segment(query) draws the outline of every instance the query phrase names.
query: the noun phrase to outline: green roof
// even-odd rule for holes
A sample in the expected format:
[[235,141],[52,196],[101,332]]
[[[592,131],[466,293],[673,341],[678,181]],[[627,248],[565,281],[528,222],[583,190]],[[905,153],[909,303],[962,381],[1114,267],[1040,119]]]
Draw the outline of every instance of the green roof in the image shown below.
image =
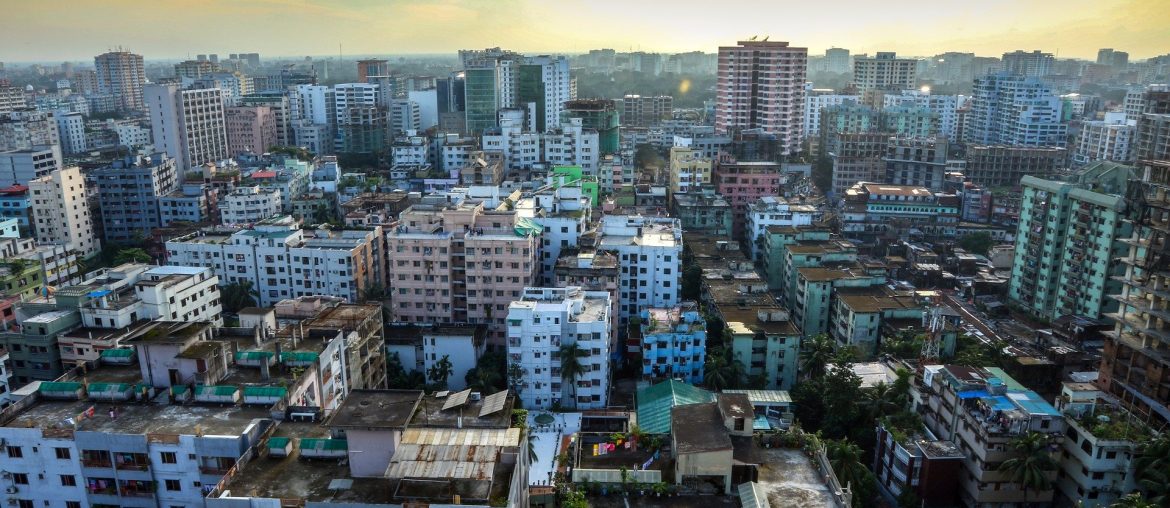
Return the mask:
[[100,356],[102,358],[126,358],[134,356],[135,352],[134,349],[128,348],[118,348],[114,349],[108,349],[101,351]]
[[180,395],[188,391],[188,387],[185,385],[173,385],[170,390],[172,395]]
[[289,352],[281,352],[281,362],[312,362],[316,361],[320,354],[314,352],[296,351]]
[[289,437],[271,437],[268,442],[268,448],[283,448],[287,446],[291,440]]
[[131,384],[123,383],[90,383],[87,388],[90,393],[101,392],[125,392],[130,390],[132,386]]
[[523,236],[538,235],[543,233],[543,226],[529,218],[526,217],[522,218],[518,218],[515,223],[514,229],[517,236]]
[[246,397],[283,397],[287,392],[287,388],[276,386],[246,386],[243,390],[243,395]]
[[669,434],[671,427],[671,409],[676,406],[694,404],[715,402],[715,395],[708,391],[683,382],[668,380],[652,386],[641,389],[637,392],[636,403],[638,425],[644,432],[652,434]]
[[272,357],[275,353],[267,351],[240,351],[235,354],[235,361],[246,360],[265,360]]
[[238,387],[231,385],[226,385],[206,386],[200,385],[196,387],[196,393],[200,395],[204,395],[208,394],[218,396],[227,396],[232,395],[238,391]]
[[303,450],[307,449],[320,450],[348,450],[347,440],[320,438],[299,438],[300,448]]
[[82,384],[78,382],[42,382],[38,389],[41,392],[74,392],[82,388]]

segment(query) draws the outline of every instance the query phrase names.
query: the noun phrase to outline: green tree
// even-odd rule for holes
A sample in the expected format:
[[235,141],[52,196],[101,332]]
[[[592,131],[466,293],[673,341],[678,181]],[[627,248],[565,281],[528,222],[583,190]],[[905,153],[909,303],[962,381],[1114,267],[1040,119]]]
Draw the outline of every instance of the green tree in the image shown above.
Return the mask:
[[427,378],[441,390],[447,389],[448,380],[453,371],[453,367],[448,355],[443,355],[440,359],[429,368],[427,374]]
[[576,409],[577,401],[577,381],[579,376],[584,373],[584,365],[581,360],[585,358],[590,354],[575,343],[561,345],[559,350],[561,367],[560,374],[563,380],[569,383],[571,388],[572,407]]
[[560,505],[561,508],[590,508],[590,505],[585,496],[583,491],[571,487],[563,493]]
[[805,340],[800,354],[800,369],[807,379],[817,379],[825,374],[827,365],[832,361],[835,353],[835,347],[832,339],[827,334],[821,334]]
[[409,370],[405,369],[402,364],[398,353],[393,353],[387,356],[386,364],[388,373],[387,384],[388,388],[393,389],[416,390],[425,388],[426,383],[426,379],[423,373],[414,369]]
[[539,457],[536,447],[536,442],[539,441],[539,436],[527,428],[525,430],[527,439],[526,440],[529,463],[535,463]]
[[1119,499],[1110,505],[1110,508],[1157,508],[1165,505],[1152,502],[1145,499],[1141,493],[1133,492]]
[[242,309],[256,306],[260,296],[258,291],[253,286],[251,280],[239,280],[241,281],[225,284],[220,287],[221,299],[224,312],[233,314],[238,312]]
[[469,370],[465,377],[468,388],[485,393],[493,393],[507,388],[506,377],[506,371],[508,367],[505,352],[488,352],[481,356],[474,369]]
[[815,162],[812,172],[812,178],[813,182],[822,192],[826,194],[832,190],[832,179],[833,165],[832,160],[827,154],[822,151],[818,156]]
[[863,414],[858,403],[862,398],[861,379],[850,367],[849,363],[841,357],[824,376],[822,380],[822,397],[825,408],[822,430],[825,436],[834,439],[846,437],[852,433],[864,430],[866,434],[873,435],[872,422],[868,422],[868,429],[864,429],[865,425],[861,425]]
[[737,388],[743,384],[745,373],[742,363],[737,360],[730,358],[731,354],[727,348],[715,353],[708,353],[704,366],[704,385],[713,390],[718,391]]
[[118,251],[113,261],[114,265],[120,265],[126,263],[150,263],[152,260],[151,256],[142,248],[123,248]]
[[384,285],[378,282],[374,282],[367,286],[364,290],[362,294],[363,301],[367,302],[374,301],[379,301],[387,298],[387,293]]
[[1049,451],[1048,438],[1042,434],[1031,432],[1014,437],[1007,445],[1012,457],[999,464],[998,471],[1007,474],[1011,480],[1023,489],[1025,503],[1028,502],[1029,493],[1033,491],[1043,491],[1051,489],[1051,482],[1048,476],[1048,472],[1056,470],[1057,466]]
[[985,232],[978,232],[965,235],[959,241],[959,246],[968,251],[977,254],[985,256],[989,253],[990,249],[995,243],[990,234]]
[[847,440],[829,440],[825,442],[825,451],[831,466],[838,479],[843,485],[848,484],[853,491],[853,507],[859,507],[871,502],[876,491],[876,479],[872,472],[868,470],[863,463],[863,453],[860,447],[856,444]]
[[1148,441],[1140,447],[1140,453],[1136,461],[1136,467],[1138,484],[1145,492],[1148,501],[1160,506],[1170,505],[1170,433],[1164,432],[1156,438]]

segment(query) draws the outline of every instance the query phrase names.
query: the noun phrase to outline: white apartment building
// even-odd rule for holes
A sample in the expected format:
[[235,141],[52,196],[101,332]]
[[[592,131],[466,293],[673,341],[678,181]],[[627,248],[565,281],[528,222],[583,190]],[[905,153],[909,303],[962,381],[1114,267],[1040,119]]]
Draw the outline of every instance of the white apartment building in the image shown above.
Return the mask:
[[63,153],[68,154],[74,154],[84,152],[87,148],[85,132],[85,121],[84,116],[80,113],[71,113],[62,111],[58,111],[55,115],[57,122]]
[[804,107],[804,118],[803,131],[804,137],[817,136],[819,132],[821,111],[827,107],[840,105],[848,101],[857,102],[861,99],[861,95],[845,94],[838,94],[832,89],[813,89],[810,82],[806,88]]
[[649,307],[673,307],[679,303],[682,244],[682,232],[681,223],[677,218],[636,216],[610,215],[602,218],[599,228],[600,237],[597,250],[615,251],[619,259],[620,275],[618,306],[619,326],[625,326],[630,318]]
[[45,176],[61,168],[61,158],[57,147],[41,147],[43,148],[8,151],[0,151],[0,187],[6,187],[18,184],[26,184],[31,180]]
[[939,95],[931,94],[929,90],[913,89],[911,90],[904,90],[898,95],[888,94],[883,97],[883,108],[890,108],[900,106],[916,106],[925,108],[938,115],[938,131],[949,139],[957,139],[959,124],[959,117],[958,110],[964,107],[969,97],[964,95]]
[[592,205],[589,197],[583,194],[580,186],[567,186],[555,188],[547,187],[519,200],[514,206],[518,218],[528,218],[542,226],[540,255],[541,275],[546,285],[552,285],[554,278],[553,272],[562,249],[578,248],[580,235],[584,233],[591,217]]
[[873,57],[855,57],[853,65],[854,79],[853,84],[861,94],[875,90],[902,90],[914,88],[917,80],[917,72],[918,60],[909,58],[898,58],[894,52],[879,52]]
[[424,129],[420,105],[415,101],[407,99],[396,99],[390,102],[390,132],[393,133]]
[[599,135],[595,130],[583,128],[583,118],[570,118],[555,129],[549,129],[543,137],[543,146],[544,160],[553,165],[573,165],[582,167],[583,175],[597,175],[600,156]]
[[382,231],[379,226],[369,230],[302,230],[292,217],[282,216],[261,222],[252,229],[238,231],[206,230],[167,241],[168,265],[212,267],[224,285],[248,280],[259,294],[259,306],[268,306],[284,299],[306,296],[326,295],[344,298],[350,302],[362,302],[365,291],[375,284],[384,284]]
[[112,128],[117,136],[119,145],[133,148],[148,147],[152,144],[152,131],[136,122],[130,121],[109,119],[105,121],[107,129]]
[[100,249],[100,242],[96,235],[87,200],[85,178],[77,166],[52,171],[48,175],[29,181],[29,202],[32,212],[32,223],[35,235],[39,242],[63,245],[78,252],[80,256],[87,258],[98,253]]
[[[120,329],[130,326],[142,319],[172,321],[206,321],[218,326],[222,325],[219,279],[210,267],[160,266],[133,265],[118,267],[115,274],[121,274],[127,278],[109,277],[109,283],[101,285],[103,289],[91,292],[95,297],[80,308],[83,325],[91,328]],[[96,360],[98,351],[93,351],[93,358],[77,357],[77,360]]]
[[144,90],[144,97],[149,110],[153,137],[156,149],[166,153],[177,161],[180,173],[198,168],[206,163],[215,163],[229,157],[223,93],[217,88],[183,89],[173,84],[148,84]]
[[[522,381],[514,388],[526,409],[548,409],[554,406],[571,407],[578,409],[600,409],[607,406],[610,385],[609,354],[610,337],[613,332],[610,316],[610,294],[604,291],[586,291],[576,286],[565,288],[525,288],[522,297],[509,305],[507,317],[508,366],[518,365],[523,373]],[[561,348],[566,345],[576,345],[580,352],[578,359],[580,374],[569,378],[563,376],[564,363]]]
[[524,132],[523,112],[519,110],[502,110],[499,115],[499,127],[486,131],[482,138],[483,151],[495,151],[503,153],[507,169],[523,169],[530,168],[541,160],[544,155],[541,148],[541,134],[534,132]]
[[783,197],[766,196],[749,205],[747,216],[747,231],[750,255],[753,261],[759,261],[763,251],[767,228],[774,226],[798,227],[811,225],[819,213],[814,205],[791,203]]
[[1131,143],[1137,129],[1137,122],[1133,120],[1127,120],[1125,112],[1107,112],[1103,120],[1084,122],[1077,144],[1072,156],[1075,164],[1082,165],[1098,160],[1107,160],[1121,162],[1127,162],[1133,160],[1131,148]]
[[[431,145],[425,135],[419,135],[415,130],[408,130],[404,135],[396,138],[391,147],[391,154],[393,165],[422,166],[431,162]],[[456,169],[462,167],[460,164]]]
[[223,224],[241,224],[256,223],[280,214],[282,210],[281,190],[273,188],[263,188],[259,186],[236,187],[229,193],[221,197],[220,202],[221,219]]
[[[544,125],[537,125],[538,130],[547,131],[557,128],[560,124],[561,114],[564,109],[564,103],[576,98],[575,85],[571,79],[569,61],[565,56],[538,56],[523,58],[522,66],[539,66],[541,70],[541,81],[543,85],[543,104],[536,103],[535,107],[543,107]],[[517,104],[522,107],[525,105]]]
[[290,96],[290,108],[294,121],[318,125],[330,125],[335,117],[336,111],[333,103],[333,91],[331,87],[323,85],[313,85],[303,84],[296,86]]

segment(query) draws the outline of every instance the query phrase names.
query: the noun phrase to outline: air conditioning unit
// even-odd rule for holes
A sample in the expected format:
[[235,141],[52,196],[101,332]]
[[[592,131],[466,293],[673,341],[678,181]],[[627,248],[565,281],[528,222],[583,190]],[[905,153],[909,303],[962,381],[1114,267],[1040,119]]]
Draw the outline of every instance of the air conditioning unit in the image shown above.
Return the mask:
[[15,486],[10,486],[6,488],[6,493],[9,494],[14,494],[18,493],[19,489]]

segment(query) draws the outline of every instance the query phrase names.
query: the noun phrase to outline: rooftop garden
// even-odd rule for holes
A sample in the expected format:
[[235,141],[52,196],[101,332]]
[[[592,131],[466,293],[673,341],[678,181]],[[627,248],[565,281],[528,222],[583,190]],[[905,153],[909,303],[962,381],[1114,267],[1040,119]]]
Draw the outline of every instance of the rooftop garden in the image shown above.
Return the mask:
[[1122,410],[1106,406],[1098,405],[1093,413],[1088,412],[1076,421],[1097,439],[1114,441],[1127,440],[1137,442],[1142,442],[1153,436],[1150,430],[1144,423],[1137,420],[1135,416]]

